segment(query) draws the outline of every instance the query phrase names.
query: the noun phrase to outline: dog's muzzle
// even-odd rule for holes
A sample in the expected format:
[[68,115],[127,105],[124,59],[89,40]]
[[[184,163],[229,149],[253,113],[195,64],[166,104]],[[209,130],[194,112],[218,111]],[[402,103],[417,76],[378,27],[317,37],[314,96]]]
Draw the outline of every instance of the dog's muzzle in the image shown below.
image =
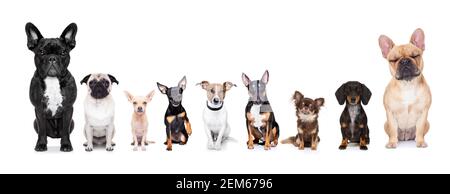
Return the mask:
[[108,88],[104,86],[104,85],[99,82],[98,83],[91,87],[91,96],[96,99],[100,99],[104,98],[109,95]]
[[420,76],[420,72],[417,67],[410,59],[406,58],[399,60],[399,64],[397,69],[396,78],[398,80],[404,80],[409,81],[418,76],[419,74]]
[[137,110],[138,113],[143,113],[144,111],[143,107],[138,107]]

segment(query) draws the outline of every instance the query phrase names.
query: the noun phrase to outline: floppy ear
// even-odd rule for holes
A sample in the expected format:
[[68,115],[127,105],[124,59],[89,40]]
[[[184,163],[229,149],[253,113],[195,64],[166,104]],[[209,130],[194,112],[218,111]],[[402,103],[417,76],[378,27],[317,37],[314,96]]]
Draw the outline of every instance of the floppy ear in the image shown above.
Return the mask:
[[267,84],[269,80],[269,74],[268,70],[266,70],[263,75],[261,79],[261,82],[265,84]]
[[364,105],[367,105],[370,99],[372,94],[370,90],[363,84],[362,85],[362,89],[363,89],[362,91],[361,100]]
[[158,88],[162,94],[167,94],[168,87],[159,83],[158,81],[157,84]]
[[84,82],[84,84],[87,84],[87,82],[89,79],[91,75],[91,74],[87,75],[80,81],[81,86]]
[[203,88],[201,89],[205,89],[206,91],[206,89],[209,84],[209,82],[207,81],[202,81],[202,82],[195,84],[197,85],[199,85]]
[[40,32],[35,25],[29,22],[29,23],[26,24],[25,29],[27,37],[27,45],[29,49],[29,50],[33,50],[38,45],[39,39],[40,41],[43,37]]
[[187,81],[186,80],[186,76],[185,76],[179,81],[178,86],[178,87],[183,88],[181,89],[185,90]]
[[394,44],[392,40],[388,37],[384,35],[381,35],[379,38],[379,45],[381,49],[383,57],[387,59],[387,56],[392,48],[394,47]]
[[107,74],[111,82],[112,83],[116,83],[118,86],[119,82],[114,76],[113,76],[109,74]]
[[317,106],[319,106],[319,107],[324,105],[324,98],[318,98],[314,100]]
[[130,93],[128,91],[124,91],[125,94],[129,102],[132,102],[134,98],[134,96]]
[[422,50],[426,49],[425,48],[424,40],[425,36],[424,38],[424,33],[422,29],[419,28],[415,30],[411,37],[410,42],[411,43]]
[[346,96],[345,91],[346,84],[347,83],[343,84],[339,87],[335,93],[335,95],[339,104],[342,105],[345,103]]
[[232,82],[224,82],[223,85],[225,89],[225,91],[229,91],[233,86],[236,87],[237,87],[235,83],[234,85]]
[[293,99],[295,104],[298,104],[303,100],[304,96],[303,94],[298,91],[295,91],[295,92],[292,98]]
[[62,33],[60,37],[63,41],[64,40],[67,45],[69,45],[70,49],[73,49],[75,47],[76,43],[75,38],[77,31],[77,25],[74,23],[72,23],[68,25]]
[[251,82],[249,77],[244,73],[242,73],[242,80],[245,86],[248,87],[250,83]]
[[148,94],[146,96],[146,100],[147,102],[151,101],[155,93],[155,91],[153,90]]

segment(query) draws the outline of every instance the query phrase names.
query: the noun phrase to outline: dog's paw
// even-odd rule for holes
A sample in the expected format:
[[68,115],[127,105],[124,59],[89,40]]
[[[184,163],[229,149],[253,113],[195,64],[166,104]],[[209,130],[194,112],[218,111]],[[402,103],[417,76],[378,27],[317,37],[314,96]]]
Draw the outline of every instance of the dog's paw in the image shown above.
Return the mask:
[[169,147],[165,149],[168,151],[172,151],[172,149],[173,148]]
[[71,144],[69,143],[67,144],[62,144],[60,148],[60,151],[65,152],[69,152],[73,151],[73,148]]
[[145,146],[141,146],[141,151],[146,151],[146,147]]
[[264,150],[267,150],[265,151],[270,150],[271,147],[269,146],[264,146]]
[[106,146],[106,151],[110,151],[109,152],[114,150],[114,147],[111,145],[107,146],[109,145]]
[[221,143],[217,142],[214,147],[214,149],[219,150],[221,150],[222,146]]
[[133,149],[133,151],[138,151],[138,147],[136,145]]
[[37,145],[36,143],[35,150],[36,151],[40,152],[47,151],[47,145],[46,144],[42,144],[38,143]]
[[386,148],[391,149],[395,149],[397,146],[397,142],[390,142],[386,144]]
[[253,144],[249,144],[248,147],[248,149],[252,150],[253,148],[254,150],[254,145]]
[[87,145],[86,143],[85,151],[89,152],[93,151],[93,145]]
[[345,150],[347,147],[347,145],[340,145],[339,148],[341,150]]
[[361,145],[360,148],[360,150],[368,150],[368,147],[365,145]]
[[207,148],[211,150],[215,148],[214,142],[210,141],[212,142],[208,142],[207,147]]
[[417,148],[426,148],[428,146],[426,142],[424,141],[418,141],[416,144]]

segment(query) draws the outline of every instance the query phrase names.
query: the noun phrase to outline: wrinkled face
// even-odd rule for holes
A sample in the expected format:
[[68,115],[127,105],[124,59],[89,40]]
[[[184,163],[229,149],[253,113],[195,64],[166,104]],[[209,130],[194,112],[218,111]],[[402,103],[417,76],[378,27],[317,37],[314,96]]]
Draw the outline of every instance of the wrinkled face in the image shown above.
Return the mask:
[[168,98],[170,105],[174,106],[172,107],[177,107],[181,104],[183,95],[182,94],[186,87],[186,77],[183,77],[180,81],[178,85],[179,86],[169,88],[166,86],[159,83],[157,83],[157,85],[161,93],[166,94]]
[[408,45],[403,45],[394,47],[388,55],[387,58],[389,62],[391,74],[398,80],[404,80],[409,81],[416,77],[420,75],[423,68],[422,52],[423,51],[411,44],[406,44]]
[[92,74],[87,83],[89,89],[88,90],[91,96],[96,99],[101,99],[109,95],[110,92],[112,87],[111,86],[111,81],[107,75],[103,74]]
[[242,79],[244,84],[248,89],[249,97],[249,101],[251,101],[257,104],[260,104],[268,101],[267,95],[266,92],[266,86],[268,82],[269,78],[269,74],[267,70],[265,72],[260,80],[257,80],[251,81],[246,74],[242,74]]
[[207,93],[208,106],[215,108],[221,107],[223,104],[226,92],[230,90],[233,86],[237,86],[236,85],[230,82],[224,82],[223,84],[215,83],[211,83],[211,84],[207,81],[202,81],[202,82],[198,84],[196,84],[201,86]]

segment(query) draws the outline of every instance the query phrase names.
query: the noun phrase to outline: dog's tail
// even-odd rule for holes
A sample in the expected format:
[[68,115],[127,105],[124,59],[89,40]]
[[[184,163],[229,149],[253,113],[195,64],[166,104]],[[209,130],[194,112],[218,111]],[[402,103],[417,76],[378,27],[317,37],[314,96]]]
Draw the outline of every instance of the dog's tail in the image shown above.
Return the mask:
[[292,136],[288,138],[281,141],[282,144],[295,144],[295,138],[297,137],[294,136]]

